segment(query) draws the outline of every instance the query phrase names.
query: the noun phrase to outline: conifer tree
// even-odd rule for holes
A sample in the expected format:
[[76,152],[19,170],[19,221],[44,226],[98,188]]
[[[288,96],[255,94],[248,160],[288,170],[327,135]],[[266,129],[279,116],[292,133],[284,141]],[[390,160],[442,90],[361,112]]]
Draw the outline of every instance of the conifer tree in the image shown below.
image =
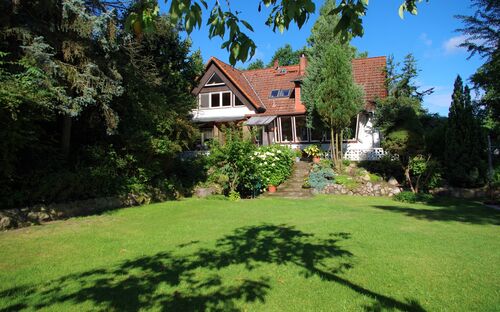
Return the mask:
[[454,91],[452,97],[452,102],[449,111],[446,134],[445,157],[445,162],[447,177],[450,184],[454,186],[467,187],[477,186],[483,183],[486,171],[485,160],[485,144],[479,120],[474,116],[474,112],[470,94],[470,90],[468,86],[463,87],[463,83],[461,77],[457,76],[454,86]]

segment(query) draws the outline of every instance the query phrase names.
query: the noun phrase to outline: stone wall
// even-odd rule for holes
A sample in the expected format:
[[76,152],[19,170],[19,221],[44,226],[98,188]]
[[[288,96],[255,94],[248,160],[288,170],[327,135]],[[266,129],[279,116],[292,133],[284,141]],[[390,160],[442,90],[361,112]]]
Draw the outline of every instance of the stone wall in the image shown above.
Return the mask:
[[146,204],[150,203],[150,198],[144,196],[130,195],[124,198],[108,197],[61,203],[45,205],[41,204],[30,207],[14,209],[0,210],[0,231],[15,228],[39,224],[50,221],[95,214],[108,210],[125,207]]
[[314,193],[328,194],[347,195],[374,196],[386,196],[391,197],[401,192],[400,187],[396,185],[392,185],[386,182],[379,182],[371,183],[373,182],[368,182],[353,188],[349,188],[343,185],[339,184],[333,184],[328,186],[322,191],[314,191]]
[[491,197],[496,198],[500,198],[500,188],[496,188],[490,191],[488,187],[474,188],[459,188],[453,187],[447,186],[449,187],[442,187],[434,189],[429,191],[431,194],[439,196],[447,196],[457,198],[471,199]]

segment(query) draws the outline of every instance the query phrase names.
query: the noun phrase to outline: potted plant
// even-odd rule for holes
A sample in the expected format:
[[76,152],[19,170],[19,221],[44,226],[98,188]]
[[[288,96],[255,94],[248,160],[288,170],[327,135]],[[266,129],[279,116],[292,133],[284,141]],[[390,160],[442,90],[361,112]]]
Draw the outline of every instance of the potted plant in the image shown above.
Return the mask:
[[269,194],[270,193],[274,193],[277,191],[277,187],[281,182],[280,178],[278,175],[274,175],[269,178],[268,187]]
[[319,163],[320,161],[320,157],[322,153],[322,152],[319,146],[314,144],[315,145],[311,145],[304,149],[304,151],[310,158],[311,156],[314,163]]

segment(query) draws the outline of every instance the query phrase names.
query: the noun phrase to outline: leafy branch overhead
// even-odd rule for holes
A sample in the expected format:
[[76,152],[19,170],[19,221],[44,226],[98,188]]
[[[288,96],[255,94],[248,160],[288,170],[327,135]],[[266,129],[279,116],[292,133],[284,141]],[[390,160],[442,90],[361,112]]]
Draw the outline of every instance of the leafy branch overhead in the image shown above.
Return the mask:
[[[173,23],[180,23],[189,34],[195,28],[200,28],[203,22],[203,12],[210,10],[209,16],[206,24],[209,28],[209,38],[218,37],[224,40],[221,48],[226,49],[230,54],[230,64],[235,65],[237,61],[244,62],[254,56],[256,49],[256,44],[247,33],[254,31],[250,23],[240,18],[240,11],[232,11],[230,0],[221,1],[217,0],[210,9],[205,0],[165,0],[170,3],[169,13]],[[258,4],[258,11],[261,12],[264,8],[270,12],[265,24],[282,33],[289,28],[290,24],[294,23],[300,28],[307,22],[311,15],[315,13],[316,7],[315,1],[311,0],[261,0]],[[335,29],[335,34],[340,34],[346,42],[350,36],[363,36],[362,18],[366,13],[369,0],[341,0],[338,4],[330,13],[341,16],[339,22]],[[417,15],[417,4],[424,0],[406,0],[399,6],[399,14],[402,19],[405,11]]]

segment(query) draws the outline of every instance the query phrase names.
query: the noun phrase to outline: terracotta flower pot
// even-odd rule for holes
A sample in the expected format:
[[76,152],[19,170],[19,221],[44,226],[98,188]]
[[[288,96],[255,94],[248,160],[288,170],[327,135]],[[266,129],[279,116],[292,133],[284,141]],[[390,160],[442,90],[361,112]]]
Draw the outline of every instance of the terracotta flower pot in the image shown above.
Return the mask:
[[314,156],[313,159],[313,163],[317,164],[320,163],[320,157],[318,156]]
[[275,193],[277,189],[277,187],[273,185],[268,185],[268,189],[269,193]]

